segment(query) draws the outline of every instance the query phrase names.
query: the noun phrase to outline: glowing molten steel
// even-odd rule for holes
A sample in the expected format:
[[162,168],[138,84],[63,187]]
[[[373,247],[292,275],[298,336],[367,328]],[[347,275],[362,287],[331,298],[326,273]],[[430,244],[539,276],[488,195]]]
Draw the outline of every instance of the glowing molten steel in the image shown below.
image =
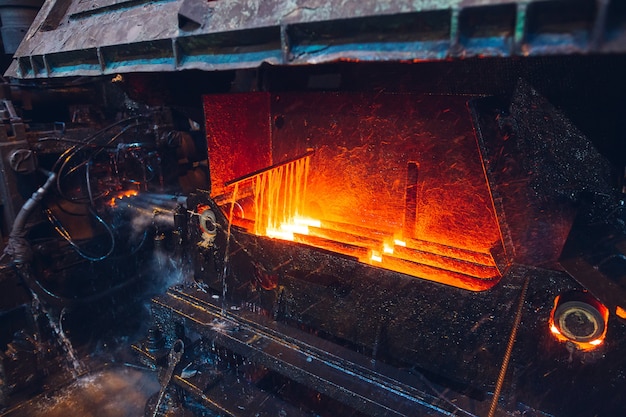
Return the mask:
[[233,224],[255,235],[296,242],[352,257],[362,263],[474,291],[486,290],[496,284],[502,276],[491,253],[503,253],[504,249],[493,202],[465,100],[460,98],[423,99],[412,95],[322,94],[258,94],[206,96],[205,103],[211,175],[211,194]]
[[296,234],[303,235],[309,235],[309,226],[314,227],[321,228],[321,221],[315,219],[302,217],[298,216],[294,216],[289,222],[282,222],[278,229],[273,228],[268,226],[265,233],[268,237],[294,241]]
[[293,233],[307,234],[307,224],[303,221],[297,222],[304,210],[304,204],[306,197],[306,186],[310,160],[309,155],[305,157],[263,172],[254,177],[255,234],[281,238],[293,241]]

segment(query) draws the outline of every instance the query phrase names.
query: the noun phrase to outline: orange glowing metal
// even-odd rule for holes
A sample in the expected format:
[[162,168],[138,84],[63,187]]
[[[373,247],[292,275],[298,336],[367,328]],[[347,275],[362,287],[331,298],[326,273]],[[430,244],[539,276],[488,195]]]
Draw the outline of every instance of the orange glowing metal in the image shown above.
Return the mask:
[[321,226],[321,221],[313,218],[304,217],[300,216],[295,216],[293,220],[293,222],[297,225],[303,225],[320,228]]
[[113,207],[115,206],[117,201],[128,197],[132,197],[138,195],[138,191],[136,190],[126,190],[119,193],[109,201],[109,206]]
[[294,235],[293,231],[285,230],[282,228],[283,224],[282,226],[281,224],[281,228],[277,229],[267,228],[266,231],[266,236],[270,237],[271,238],[284,240],[293,241],[294,239]]
[[296,234],[303,234],[308,235],[308,226],[294,223],[282,223],[279,229]]
[[561,334],[557,327],[556,327],[553,323],[550,327],[551,332],[556,335],[560,335]]
[[[252,191],[254,220],[250,219],[247,228],[257,235],[288,241],[296,241],[351,256],[355,256],[359,261],[409,275],[475,291],[489,288],[501,276],[489,254],[411,238],[402,238],[402,229],[395,232],[370,226],[359,226],[347,222],[329,221],[303,216],[308,211],[306,206],[310,161],[310,155],[269,169],[245,179],[251,184],[246,188]],[[238,200],[239,186],[237,182],[230,198],[231,206]],[[241,219],[230,219],[241,225]],[[318,239],[306,239],[307,235]]]
[[560,295],[555,298],[554,305],[549,318],[549,328],[556,340],[562,343],[572,343],[579,351],[590,351],[602,345],[606,337],[608,326],[606,325],[608,320],[608,310],[606,307],[600,308],[600,312],[602,315],[605,323],[604,330],[598,338],[587,342],[580,342],[567,337],[557,327],[554,315],[561,296]]
[[[255,234],[283,238],[293,241],[293,233],[299,233],[306,230],[307,222],[300,215],[304,210],[303,204],[306,198],[306,185],[309,168],[310,156],[305,157],[263,172],[253,177],[254,187]],[[295,219],[303,219],[297,223]]]
[[383,262],[383,258],[381,254],[380,253],[376,251],[372,251],[370,259],[374,262]]
[[266,236],[277,239],[293,241],[295,240],[295,235],[309,235],[309,226],[314,227],[321,227],[321,221],[314,219],[295,216],[290,222],[282,223],[280,224],[279,228],[273,228],[268,226],[266,230]]
[[198,205],[196,209],[196,213],[201,214],[205,211],[211,208],[207,205]]
[[[493,287],[502,276],[491,253],[502,253],[504,248],[493,201],[465,99],[436,98],[432,103],[407,95],[311,95],[305,100],[302,95],[281,94],[279,107],[295,111],[293,120],[307,120],[301,130],[290,125],[275,129],[272,123],[275,100],[269,93],[212,96],[204,101],[211,163],[211,193],[227,214],[235,202],[245,208],[227,217],[229,221],[255,235],[297,242],[352,257],[361,262],[403,274],[473,291],[481,291]],[[388,116],[387,108],[394,109],[392,117]],[[313,147],[315,153],[302,152]]]
[[626,309],[623,308],[619,306],[617,306],[616,309],[615,314],[619,317],[626,320]]

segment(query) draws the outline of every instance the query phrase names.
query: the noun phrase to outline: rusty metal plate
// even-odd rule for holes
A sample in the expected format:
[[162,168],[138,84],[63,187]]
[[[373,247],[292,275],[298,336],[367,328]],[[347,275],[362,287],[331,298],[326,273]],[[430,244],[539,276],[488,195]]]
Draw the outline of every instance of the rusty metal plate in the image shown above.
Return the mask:
[[198,2],[191,0],[75,0],[71,2],[46,2],[19,48],[6,75],[21,78],[42,78],[110,74],[140,71],[218,70],[255,68],[264,63],[276,65],[296,65],[340,61],[416,61],[487,57],[625,52],[626,48],[626,6],[619,0],[597,2],[593,0],[431,0],[386,2],[347,0],[340,2],[324,2],[311,0],[271,1],[251,0]]

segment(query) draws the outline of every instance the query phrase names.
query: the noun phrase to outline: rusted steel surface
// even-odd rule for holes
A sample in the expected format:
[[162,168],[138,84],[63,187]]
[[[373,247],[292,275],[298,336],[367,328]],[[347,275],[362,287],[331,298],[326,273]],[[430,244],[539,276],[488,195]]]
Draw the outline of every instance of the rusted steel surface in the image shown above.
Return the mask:
[[212,0],[47,0],[16,53],[7,75],[20,78],[39,78],[109,74],[139,71],[175,71],[189,69],[216,70],[254,68],[263,63],[278,65],[311,64],[343,60],[358,61],[413,61],[455,59],[476,56],[511,56],[623,52],[626,48],[626,7],[621,0],[404,0],[390,2],[347,0],[329,2],[318,0]]

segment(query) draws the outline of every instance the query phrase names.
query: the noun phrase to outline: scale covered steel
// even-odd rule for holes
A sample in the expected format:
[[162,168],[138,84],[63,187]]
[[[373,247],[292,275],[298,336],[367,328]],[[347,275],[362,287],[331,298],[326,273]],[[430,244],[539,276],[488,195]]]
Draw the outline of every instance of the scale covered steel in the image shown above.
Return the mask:
[[626,4],[620,0],[402,0],[391,2],[364,0],[320,1],[311,0],[47,0],[14,56],[6,75],[19,78],[41,78],[198,69],[207,71],[254,68],[264,63],[275,65],[295,65],[342,61],[395,61],[406,62],[443,60],[453,58],[605,53],[624,52],[626,48]]

